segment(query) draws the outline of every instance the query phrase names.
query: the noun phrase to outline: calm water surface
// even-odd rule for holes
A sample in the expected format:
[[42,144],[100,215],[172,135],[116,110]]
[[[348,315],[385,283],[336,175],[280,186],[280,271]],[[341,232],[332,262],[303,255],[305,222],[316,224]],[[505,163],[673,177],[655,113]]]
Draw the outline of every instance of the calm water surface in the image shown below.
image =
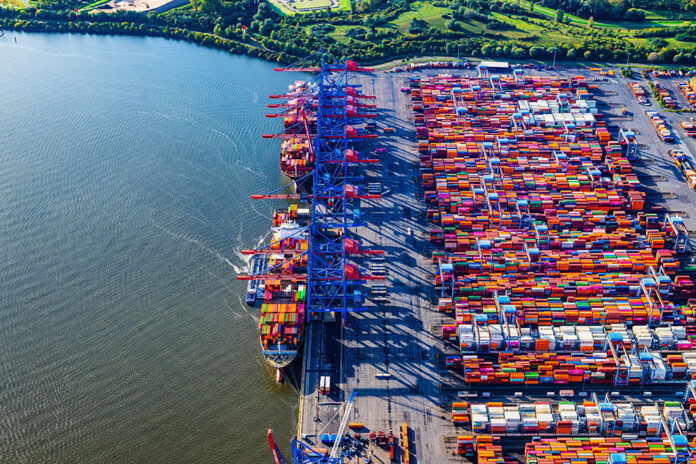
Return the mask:
[[298,400],[291,386],[276,386],[273,373],[262,360],[257,336],[258,310],[243,305],[245,285],[234,278],[246,262],[239,251],[268,237],[272,204],[249,200],[249,195],[273,189],[284,183],[278,168],[278,141],[260,139],[261,133],[278,131],[278,121],[264,118],[268,94],[281,92],[300,75],[274,73],[269,63],[163,39],[69,35],[7,34],[0,42],[0,463],[258,463],[271,461],[265,435],[270,425],[286,449],[296,423]]

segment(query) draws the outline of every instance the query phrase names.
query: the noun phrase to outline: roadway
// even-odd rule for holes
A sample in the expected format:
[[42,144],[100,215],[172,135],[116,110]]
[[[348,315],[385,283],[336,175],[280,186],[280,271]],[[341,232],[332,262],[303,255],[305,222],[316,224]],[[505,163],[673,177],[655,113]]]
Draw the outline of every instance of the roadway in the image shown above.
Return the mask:
[[[377,73],[357,76],[364,93],[377,95],[379,146],[387,149],[377,165],[365,165],[355,168],[370,183],[379,183],[385,195],[380,201],[362,201],[361,214],[367,226],[356,230],[362,247],[385,250],[387,273],[388,301],[377,304],[369,311],[348,315],[336,352],[342,353],[342,366],[332,365],[334,388],[328,397],[317,393],[318,379],[317,370],[322,368],[322,362],[315,353],[332,351],[321,347],[318,325],[312,325],[308,331],[302,409],[299,428],[306,441],[317,444],[320,433],[333,433],[337,431],[347,397],[352,391],[357,394],[349,422],[363,422],[369,431],[392,432],[402,445],[401,427],[404,421],[409,425],[411,463],[418,463],[418,456],[427,456],[423,463],[462,462],[444,442],[444,435],[453,432],[448,404],[444,403],[441,388],[445,343],[433,329],[442,326],[442,315],[431,310],[434,268],[430,261],[428,230],[420,180],[419,164],[410,99],[399,90],[405,83],[405,75]],[[387,452],[371,445],[367,451],[376,463],[390,461]],[[366,258],[360,265],[366,269],[372,266]],[[394,133],[383,133],[383,127],[395,128]],[[387,374],[388,378],[378,378],[378,374]]]

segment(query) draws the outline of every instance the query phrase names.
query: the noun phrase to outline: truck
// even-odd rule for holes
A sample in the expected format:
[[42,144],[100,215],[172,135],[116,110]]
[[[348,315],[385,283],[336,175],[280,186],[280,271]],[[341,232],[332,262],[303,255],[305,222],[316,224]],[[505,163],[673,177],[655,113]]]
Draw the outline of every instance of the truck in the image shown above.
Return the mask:
[[330,394],[331,387],[330,385],[331,377],[329,376],[321,376],[320,379],[319,391],[321,394],[328,395]]
[[390,450],[390,458],[393,463],[395,459],[395,439],[394,434],[390,432],[388,436],[388,443]]
[[677,166],[682,172],[685,176],[688,183],[692,188],[696,189],[696,170],[693,165],[685,154],[682,150],[670,150],[670,154],[671,154]]

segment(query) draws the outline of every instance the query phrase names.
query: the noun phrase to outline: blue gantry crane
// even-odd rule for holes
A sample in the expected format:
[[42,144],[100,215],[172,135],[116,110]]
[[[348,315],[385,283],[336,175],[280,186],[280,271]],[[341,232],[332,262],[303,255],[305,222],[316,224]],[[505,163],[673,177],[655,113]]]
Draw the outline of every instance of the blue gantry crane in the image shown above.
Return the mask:
[[[307,294],[306,299],[307,317],[319,318],[325,312],[341,313],[345,319],[347,313],[366,309],[362,301],[360,285],[367,280],[384,280],[385,276],[370,276],[347,258],[354,254],[374,254],[382,252],[375,250],[360,250],[358,240],[349,237],[350,230],[364,225],[360,217],[360,200],[380,199],[381,195],[365,188],[363,177],[355,173],[352,166],[362,163],[373,163],[378,161],[365,156],[356,146],[364,139],[373,139],[377,137],[367,126],[363,127],[364,118],[371,118],[377,115],[365,113],[363,109],[375,107],[360,101],[374,97],[360,94],[360,86],[349,83],[349,73],[368,71],[350,60],[338,61],[323,50],[285,68],[277,68],[278,71],[297,71],[317,73],[316,77],[303,87],[302,99],[297,99],[303,108],[295,108],[301,117],[294,138],[309,139],[314,160],[314,169],[301,182],[311,179],[311,191],[301,192],[300,179],[295,180],[295,193],[287,193],[287,186],[252,198],[285,199],[310,203],[311,217],[308,224],[307,275]],[[292,456],[294,464],[336,464],[343,461],[339,453],[341,436],[354,398],[351,394],[337,439],[330,456],[324,456],[298,438],[292,441]],[[269,431],[269,439],[276,464],[285,463]],[[316,128],[311,131],[307,120],[308,111],[315,118]],[[276,104],[273,108],[294,108],[289,104]],[[283,133],[263,136],[269,138],[283,138]],[[252,274],[245,278],[266,278]]]
[[[373,98],[358,93],[359,86],[349,85],[349,72],[369,71],[348,60],[338,61],[322,50],[286,68],[275,68],[279,71],[300,71],[317,73],[316,78],[304,85],[300,101],[303,106],[300,112],[304,129],[292,137],[309,137],[314,159],[314,170],[303,179],[312,178],[311,193],[281,193],[285,186],[263,195],[253,195],[252,198],[283,199],[311,202],[311,218],[309,226],[309,244],[307,252],[307,317],[328,312],[339,312],[345,317],[347,312],[363,310],[362,298],[354,297],[362,294],[357,287],[366,280],[383,280],[385,276],[370,276],[348,261],[349,250],[346,245],[349,229],[362,226],[359,215],[359,199],[377,199],[381,196],[367,192],[361,182],[363,178],[349,175],[349,166],[353,164],[376,162],[359,156],[352,146],[365,139],[378,137],[357,126],[366,118],[376,115],[360,113],[360,107],[374,107],[358,103],[363,98]],[[316,118],[316,133],[310,132],[305,115],[306,111],[313,111]],[[271,107],[289,109],[289,105],[277,104]],[[268,138],[283,137],[281,133],[263,136]],[[301,185],[298,178],[296,188]]]

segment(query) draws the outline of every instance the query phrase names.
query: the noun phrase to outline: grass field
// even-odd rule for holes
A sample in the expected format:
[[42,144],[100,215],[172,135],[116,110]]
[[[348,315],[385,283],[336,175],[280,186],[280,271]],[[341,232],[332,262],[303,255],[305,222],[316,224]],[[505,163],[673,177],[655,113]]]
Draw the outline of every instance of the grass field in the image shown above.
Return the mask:
[[355,26],[336,26],[335,31],[329,34],[332,37],[339,42],[344,43],[348,43],[349,39],[349,38],[345,36],[345,31]]
[[[271,4],[283,14],[288,15],[300,14],[317,10],[325,9],[331,5],[331,0],[294,0],[289,4],[296,9],[301,11],[294,11],[286,6],[284,3],[279,0],[269,0]],[[342,10],[351,11],[351,5],[350,0],[338,0],[339,6],[333,10]]]
[[646,14],[646,20],[652,21],[656,21],[660,22],[666,20],[680,21],[688,20],[692,21],[696,20],[696,16],[692,13],[688,12],[679,12],[664,10],[644,10]]
[[0,2],[0,6],[12,8],[17,8],[21,9],[25,7],[24,6],[20,0],[1,0]]
[[[646,10],[646,21],[639,23],[631,23],[623,21],[612,22],[594,21],[594,27],[613,28],[636,29],[649,27],[670,26],[679,26],[692,24],[696,18],[692,13],[680,13],[661,10]],[[534,4],[534,12],[542,14],[551,18],[555,18],[557,10]],[[587,25],[588,20],[566,13],[564,15],[565,21],[578,25]],[[520,0],[519,5],[525,8],[529,8],[529,2],[526,0]],[[517,0],[507,0],[513,3],[518,3]],[[683,19],[679,18],[681,14]]]
[[330,0],[296,0],[290,4],[294,5],[298,9],[321,9],[330,6]]
[[97,0],[89,4],[84,7],[79,9],[79,11],[84,12],[89,11],[93,9],[98,6],[108,2],[110,0]]
[[447,20],[442,16],[451,13],[451,9],[440,7],[436,7],[428,2],[422,1],[424,2],[415,2],[412,7],[412,10],[402,14],[397,18],[389,23],[389,24],[398,29],[400,33],[408,35],[408,28],[411,21],[415,18],[425,21],[432,26],[440,29],[444,29]]

